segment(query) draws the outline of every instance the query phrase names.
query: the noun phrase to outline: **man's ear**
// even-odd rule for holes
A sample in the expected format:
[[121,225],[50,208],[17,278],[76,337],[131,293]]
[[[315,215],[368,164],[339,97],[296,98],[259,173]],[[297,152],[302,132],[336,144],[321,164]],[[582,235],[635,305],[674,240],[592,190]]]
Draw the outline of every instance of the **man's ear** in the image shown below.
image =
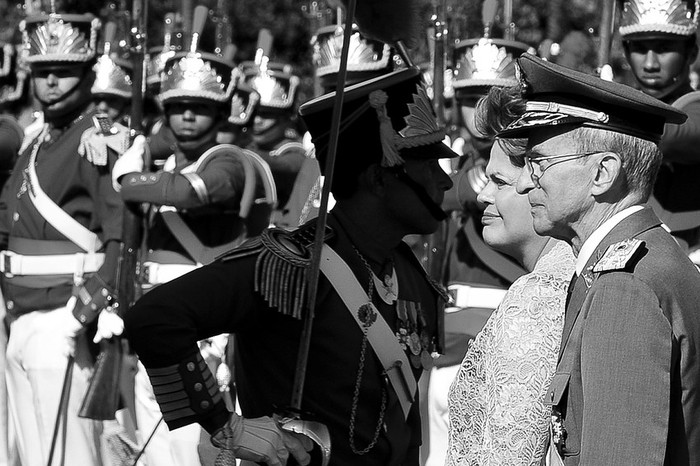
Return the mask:
[[620,156],[614,152],[604,152],[594,155],[597,159],[597,163],[595,175],[592,181],[592,194],[595,196],[603,195],[612,191],[623,181],[622,160]]

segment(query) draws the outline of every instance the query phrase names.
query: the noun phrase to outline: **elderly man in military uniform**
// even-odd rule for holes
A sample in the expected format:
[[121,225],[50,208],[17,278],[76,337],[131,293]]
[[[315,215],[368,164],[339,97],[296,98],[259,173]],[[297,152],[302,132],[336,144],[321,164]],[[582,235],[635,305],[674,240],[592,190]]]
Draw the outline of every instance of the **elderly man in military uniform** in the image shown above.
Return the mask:
[[[300,464],[308,464],[310,441],[290,430],[303,431],[309,419],[326,426],[332,448],[330,461],[337,465],[418,465],[421,434],[416,389],[418,376],[431,361],[431,353],[439,349],[439,316],[444,299],[401,238],[410,233],[431,233],[445,216],[439,206],[450,182],[437,160],[454,154],[442,142],[445,131],[437,125],[419,70],[411,67],[346,89],[332,192],[338,201],[328,218],[317,298],[301,403],[302,419],[286,425],[278,415],[290,405],[307,297],[306,280],[316,223],[305,224],[293,232],[273,228],[213,263],[148,293],[136,306],[126,321],[129,337],[149,373],[166,422],[173,429],[196,421],[212,434],[212,442],[222,449],[221,464],[233,464],[234,458],[276,465],[293,456]],[[228,412],[196,347],[196,340],[225,330],[236,334],[235,372],[242,416]],[[312,136],[322,168],[326,169],[329,138],[328,129],[334,97],[331,93],[303,105],[299,111]]]
[[10,414],[21,462],[25,466],[46,465],[52,452],[54,462],[64,458],[75,464],[101,464],[99,449],[100,424],[77,416],[88,383],[92,362],[84,329],[98,319],[96,340],[120,332],[120,320],[114,313],[102,311],[110,306],[115,280],[121,232],[122,203],[111,185],[110,168],[127,142],[123,135],[88,130],[97,124],[90,91],[94,78],[91,68],[95,61],[95,47],[100,21],[88,15],[64,15],[53,14],[28,17],[22,24],[24,58],[30,65],[35,95],[41,106],[45,123],[25,138],[24,147],[0,198],[1,280],[10,329],[7,372]]
[[700,463],[700,432],[696,426],[700,415],[700,367],[697,363],[700,353],[700,274],[645,201],[649,198],[662,156],[658,144],[668,124],[682,124],[687,117],[683,112],[637,90],[564,68],[524,54],[519,60],[521,85],[527,101],[525,114],[500,133],[501,137],[528,138],[526,166],[517,183],[517,191],[529,195],[535,232],[568,241],[578,259],[567,305],[559,363],[545,401],[554,405],[550,464],[581,465],[695,465]]
[[619,30],[628,63],[640,89],[647,94],[684,111],[689,117],[683,125],[667,125],[659,145],[665,158],[653,191],[652,203],[654,210],[684,246],[690,246],[691,251],[697,249],[700,232],[700,192],[697,188],[697,180],[700,175],[700,156],[696,149],[700,143],[700,92],[693,91],[690,81],[690,69],[699,54],[696,35],[699,11],[695,0],[655,0],[651,1],[623,0]]

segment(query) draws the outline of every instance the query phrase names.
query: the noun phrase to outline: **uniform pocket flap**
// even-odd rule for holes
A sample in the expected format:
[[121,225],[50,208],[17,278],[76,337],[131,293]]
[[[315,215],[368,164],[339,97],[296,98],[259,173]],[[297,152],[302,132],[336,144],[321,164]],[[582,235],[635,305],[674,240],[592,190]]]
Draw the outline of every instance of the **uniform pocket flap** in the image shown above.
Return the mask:
[[570,377],[570,373],[563,373],[559,372],[554,375],[544,401],[546,406],[555,406],[559,404],[568,386]]

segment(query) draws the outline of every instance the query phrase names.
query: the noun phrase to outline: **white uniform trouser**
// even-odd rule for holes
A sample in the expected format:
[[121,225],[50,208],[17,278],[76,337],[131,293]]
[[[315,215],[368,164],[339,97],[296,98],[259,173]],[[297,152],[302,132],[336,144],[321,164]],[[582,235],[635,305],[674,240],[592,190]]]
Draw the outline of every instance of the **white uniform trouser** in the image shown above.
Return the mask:
[[457,364],[452,366],[442,367],[436,367],[432,369],[429,377],[428,400],[429,446],[429,455],[424,466],[444,466],[448,447],[449,437],[449,424],[448,395],[449,389],[461,365]]
[[[201,427],[195,423],[170,431],[164,421],[161,421],[147,446],[143,455],[148,466],[200,466],[198,450],[201,432]],[[136,415],[142,444],[147,440],[162,416],[159,406],[155,398],[152,387],[144,366],[139,362],[135,382]]]
[[[15,431],[18,450],[22,466],[46,466],[48,458],[68,361],[69,343],[65,336],[57,333],[56,329],[61,327],[57,322],[57,311],[36,311],[21,316],[11,324],[7,352],[7,372],[8,398],[10,422]],[[61,460],[65,457],[65,464],[92,466],[101,466],[100,448],[101,422],[81,418],[77,415],[88,387],[92,367],[89,356],[85,336],[77,337],[71,387],[65,419],[60,428],[53,457],[53,464],[62,464]]]

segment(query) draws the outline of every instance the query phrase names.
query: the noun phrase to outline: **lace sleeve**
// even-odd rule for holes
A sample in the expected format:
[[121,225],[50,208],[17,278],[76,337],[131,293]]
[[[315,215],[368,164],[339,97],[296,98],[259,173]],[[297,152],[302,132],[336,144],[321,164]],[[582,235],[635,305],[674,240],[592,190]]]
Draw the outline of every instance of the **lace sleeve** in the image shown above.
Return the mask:
[[512,285],[500,306],[494,313],[468,350],[449,394],[450,428],[449,449],[446,464],[450,466],[477,465],[483,466],[526,465],[539,465],[546,447],[549,412],[542,400],[555,370],[563,323],[563,315],[568,279],[573,270],[573,258],[569,250],[558,251],[556,246],[538,265],[533,272],[520,278]]

